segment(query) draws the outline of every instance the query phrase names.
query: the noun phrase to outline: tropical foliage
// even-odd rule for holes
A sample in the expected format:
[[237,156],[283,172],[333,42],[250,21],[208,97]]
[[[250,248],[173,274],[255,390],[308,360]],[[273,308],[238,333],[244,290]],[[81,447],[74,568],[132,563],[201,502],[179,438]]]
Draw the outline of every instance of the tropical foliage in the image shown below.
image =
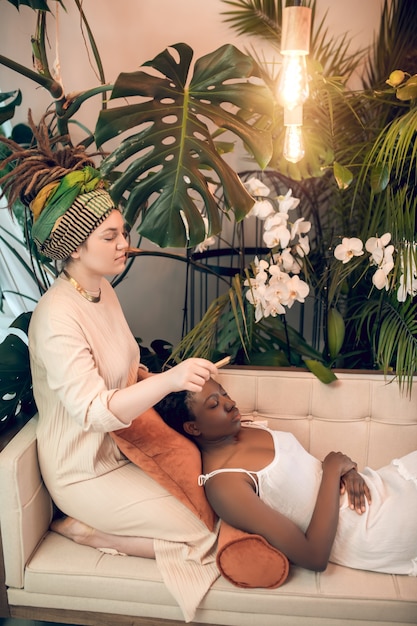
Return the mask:
[[[75,125],[86,135],[80,143],[91,150],[97,149],[98,166],[112,183],[110,192],[123,209],[129,226],[137,228],[139,238],[144,236],[161,246],[185,247],[199,244],[206,236],[219,233],[221,227],[220,212],[232,213],[237,221],[242,219],[254,203],[238,176],[221,155],[232,149],[236,138],[244,143],[261,168],[270,161],[272,153],[271,129],[273,110],[272,94],[259,78],[259,70],[255,61],[232,46],[227,45],[195,61],[192,73],[193,50],[186,44],[175,44],[145,64],[139,72],[121,74],[114,85],[107,84],[98,49],[80,1],[75,0],[90,49],[89,58],[94,59],[101,84],[83,91],[66,95],[63,87],[64,81],[57,75],[48,57],[49,51],[47,28],[48,5],[46,1],[12,3],[16,8],[25,3],[36,11],[36,31],[32,39],[34,70],[0,54],[0,64],[9,67],[48,91],[51,96],[49,131],[57,145],[73,144],[71,132]],[[36,281],[41,296],[58,273],[55,265],[39,255],[31,240],[31,217],[19,205],[13,208],[21,224],[29,256],[19,255],[19,244],[4,226],[0,226],[0,241],[13,259],[19,258],[29,281]],[[98,94],[103,96],[95,130],[90,131],[77,120],[83,105]],[[27,352],[22,350],[21,355],[21,373],[2,371],[2,383],[19,408],[16,382],[27,374]],[[21,92],[1,94],[1,123],[11,119],[22,100]],[[223,190],[225,201],[221,211],[214,196],[212,183]],[[116,136],[120,142],[116,149],[106,152],[106,144]],[[228,140],[219,141],[216,135],[228,131]],[[25,128],[23,141],[29,143],[33,140]],[[16,126],[13,137],[18,142]],[[7,352],[9,343],[1,346]],[[131,258],[124,276],[132,264]],[[25,296],[25,285],[20,289]],[[185,261],[185,253],[179,259]]]
[[[265,167],[272,199],[291,191],[300,201],[298,217],[311,222],[310,253],[303,264],[302,277],[309,285],[317,306],[317,340],[307,342],[302,329],[292,329],[284,315],[256,320],[243,285],[252,260],[241,269],[230,290],[213,302],[205,317],[174,351],[173,358],[204,352],[208,355],[234,353],[237,362],[308,365],[324,379],[332,379],[331,366],[380,368],[396,372],[405,385],[417,368],[416,300],[413,284],[416,261],[416,139],[417,117],[415,81],[417,70],[414,25],[417,19],[417,4],[411,0],[385,0],[373,49],[351,53],[349,37],[333,38],[327,30],[325,18],[316,25],[314,0],[309,3],[313,11],[313,28],[309,61],[310,97],[304,108],[305,157],[295,165],[282,158],[283,132],[282,111],[275,101],[274,89],[280,65],[279,49],[283,0],[225,0],[224,18],[232,29],[263,43],[261,56],[256,47],[246,53],[228,45],[195,61],[191,72],[193,52],[186,43],[175,44],[143,65],[139,72],[120,74],[114,85],[107,84],[97,46],[80,1],[75,0],[99,78],[99,84],[78,93],[66,94],[48,59],[47,19],[49,8],[47,0],[10,1],[15,7],[25,3],[36,11],[36,32],[32,42],[35,70],[0,55],[0,62],[46,89],[51,94],[51,135],[71,144],[71,130],[76,123],[84,132],[83,146],[96,151],[100,169],[112,181],[111,192],[120,204],[133,231],[163,246],[187,247],[187,261],[197,262],[190,249],[216,234],[222,239],[223,215],[233,218],[240,230],[256,199],[245,187],[243,178],[230,168],[222,155],[233,148],[235,138],[248,151],[250,176]],[[389,232],[395,252],[387,290],[378,291],[372,281],[367,254],[356,257],[344,265],[332,253],[344,238],[380,238]],[[20,218],[33,260],[25,267],[44,291],[57,269],[37,255],[30,243],[30,219],[21,211]],[[76,120],[84,104],[98,94],[103,96],[95,130],[89,131]],[[21,105],[21,92],[2,94],[1,121],[12,118],[16,107]],[[348,82],[360,69],[365,58],[361,89],[351,89]],[[410,292],[403,302],[397,298],[401,278]],[[116,137],[121,141],[115,149],[109,148]],[[394,69],[399,73],[386,82]]]
[[[282,119],[276,114],[277,127],[273,130],[275,151],[269,165],[273,170],[263,174],[273,196],[285,195],[289,188],[300,200],[299,215],[312,223],[309,255],[304,264],[303,275],[310,286],[315,302],[317,334],[314,346],[318,363],[351,368],[381,368],[386,372],[396,372],[402,385],[406,388],[417,368],[416,235],[417,109],[416,105],[417,57],[413,24],[417,16],[417,4],[404,0],[384,2],[379,30],[361,75],[362,89],[349,88],[349,80],[360,70],[361,54],[350,55],[348,38],[335,39],[329,36],[323,21],[317,26],[313,23],[312,45],[309,58],[310,98],[304,106],[305,157],[297,164],[286,164],[278,151],[282,145]],[[263,338],[263,357],[273,351],[275,362],[280,359],[292,365],[300,363],[300,355],[307,366],[313,364],[302,336],[293,337],[289,352],[286,320],[283,316],[253,324],[253,313],[242,295],[243,273],[229,293],[212,306],[205,319],[178,347],[177,356],[194,353],[190,346],[214,324],[214,311],[220,338],[212,338],[213,344],[238,355],[243,342],[245,361],[255,362]],[[257,0],[226,0],[225,20],[238,32],[268,43],[278,57],[282,3]],[[389,236],[389,246],[379,244],[378,262],[370,251],[353,257],[347,264],[334,257],[334,250],[346,240],[359,239],[361,248],[368,240],[386,241]],[[264,56],[259,62],[265,83],[273,85],[275,64]],[[276,355],[275,331],[282,332],[281,351]],[[230,311],[236,320],[235,333],[231,332]],[[210,330],[201,347],[208,350]],[[334,349],[343,340],[336,359]],[[273,330],[266,333],[265,321]]]
[[[215,128],[228,130],[241,139],[263,169],[268,163],[272,154],[271,132],[256,128],[257,121],[272,119],[272,97],[267,87],[246,80],[257,75],[257,66],[251,58],[229,44],[197,60],[191,78],[189,74],[193,53],[187,44],[178,44],[171,47],[180,55],[177,61],[168,49],[146,64],[159,72],[156,77],[144,71],[120,75],[112,91],[111,99],[124,99],[138,96],[144,98],[143,102],[118,106],[101,112],[95,132],[96,141],[100,145],[128,130],[135,129],[101,164],[101,170],[107,178],[120,166],[136,156],[118,177],[111,190],[113,198],[119,204],[127,194],[125,216],[132,227],[143,211],[139,232],[162,247],[183,247],[194,246],[204,240],[205,236],[220,233],[219,209],[208,182],[218,182],[224,191],[226,210],[233,210],[236,220],[240,221],[253,206],[253,199],[245,190],[233,169],[223,160],[205,120],[210,121]],[[145,212],[145,206],[152,195],[156,196]],[[203,213],[208,220],[204,224]]]

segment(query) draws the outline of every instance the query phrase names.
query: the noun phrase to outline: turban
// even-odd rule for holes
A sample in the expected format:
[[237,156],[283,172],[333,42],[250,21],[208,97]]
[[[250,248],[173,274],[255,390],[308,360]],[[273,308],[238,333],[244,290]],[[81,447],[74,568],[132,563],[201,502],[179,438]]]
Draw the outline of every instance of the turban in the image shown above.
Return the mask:
[[98,171],[89,165],[80,170],[74,171],[66,175],[59,181],[50,183],[41,189],[31,204],[31,210],[33,214],[32,237],[41,253],[50,259],[61,260],[68,258],[73,251],[101,224],[115,207],[113,200],[106,189]]

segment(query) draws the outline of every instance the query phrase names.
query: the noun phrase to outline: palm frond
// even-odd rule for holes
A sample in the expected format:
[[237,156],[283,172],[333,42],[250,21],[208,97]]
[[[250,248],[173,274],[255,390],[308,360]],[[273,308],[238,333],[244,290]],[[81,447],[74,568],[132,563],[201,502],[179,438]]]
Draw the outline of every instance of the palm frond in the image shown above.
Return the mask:
[[221,0],[232,9],[220,13],[225,16],[224,21],[234,30],[240,35],[260,37],[278,46],[280,39],[282,19],[283,0]]
[[362,171],[362,176],[365,177],[372,168],[376,168],[380,171],[386,170],[387,174],[387,179],[392,179],[396,181],[401,181],[413,188],[417,182],[417,143],[416,139],[417,133],[417,108],[412,108],[396,118],[386,127],[382,129],[370,151],[367,161]]
[[366,73],[363,81],[365,88],[380,88],[385,82],[392,70],[399,69],[404,69],[413,74],[417,72],[417,51],[415,43],[415,26],[417,22],[417,3],[413,0],[385,0],[383,7],[379,26],[372,50],[366,69]]
[[359,313],[358,334],[365,323],[373,342],[374,353],[378,364],[386,373],[395,373],[401,390],[410,393],[414,377],[417,371],[417,304],[411,298],[401,304],[393,297],[389,299],[377,300],[368,300],[363,304]]
[[200,322],[195,325],[191,330],[175,347],[171,354],[170,360],[177,363],[187,358],[194,357],[213,359],[216,352],[218,325],[225,308],[229,303],[229,296],[227,292],[213,301]]

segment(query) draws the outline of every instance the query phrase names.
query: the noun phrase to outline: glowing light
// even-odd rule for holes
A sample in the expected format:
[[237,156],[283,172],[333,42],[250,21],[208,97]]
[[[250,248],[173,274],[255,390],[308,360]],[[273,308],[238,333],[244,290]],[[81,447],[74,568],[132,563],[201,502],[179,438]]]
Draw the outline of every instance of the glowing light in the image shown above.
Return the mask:
[[302,159],[305,153],[304,149],[302,132],[303,116],[302,107],[309,94],[308,77],[306,61],[306,57],[309,53],[311,24],[311,8],[297,5],[283,8],[281,47],[281,52],[283,59],[277,90],[277,98],[284,110],[284,126],[286,127],[283,154],[288,161],[296,163]]
[[290,125],[286,127],[284,145],[283,154],[286,160],[295,163],[299,162],[303,157],[305,153],[303,141],[302,132],[301,126]]
[[284,109],[284,126],[286,127],[285,134],[283,153],[285,159],[293,163],[299,162],[303,157],[305,153],[302,131],[303,113],[302,106],[291,109]]
[[278,84],[277,92],[278,100],[283,107],[291,110],[297,106],[302,105],[307,99],[309,94],[308,79],[305,55],[301,55],[294,53],[283,55],[283,63]]

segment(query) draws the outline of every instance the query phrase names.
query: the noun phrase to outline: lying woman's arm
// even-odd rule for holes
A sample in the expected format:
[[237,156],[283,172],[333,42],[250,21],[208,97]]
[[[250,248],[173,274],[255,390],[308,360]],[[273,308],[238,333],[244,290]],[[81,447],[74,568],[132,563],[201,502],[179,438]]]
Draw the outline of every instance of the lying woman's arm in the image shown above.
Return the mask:
[[222,473],[212,477],[205,485],[206,495],[215,512],[230,525],[250,533],[260,534],[272,545],[285,554],[292,563],[316,571],[323,571],[327,566],[338,523],[339,511],[340,480],[342,475],[355,467],[355,463],[341,453],[331,452],[323,462],[323,475],[311,521],[305,533],[293,522],[261,501],[254,491],[253,484],[248,475],[233,473]]

